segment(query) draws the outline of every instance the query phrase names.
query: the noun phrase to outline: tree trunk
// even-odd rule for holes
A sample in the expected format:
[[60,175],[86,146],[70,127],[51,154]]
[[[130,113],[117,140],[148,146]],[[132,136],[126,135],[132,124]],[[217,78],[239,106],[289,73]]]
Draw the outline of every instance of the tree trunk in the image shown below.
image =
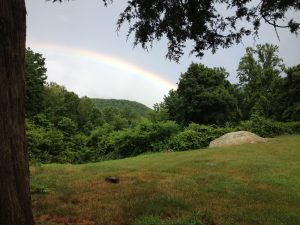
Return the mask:
[[24,120],[25,110],[24,106],[25,94],[24,65],[26,30],[26,12],[24,0],[0,0],[0,224],[7,225],[34,225],[31,207],[31,203],[29,187],[29,174],[28,157],[25,142],[25,135]]

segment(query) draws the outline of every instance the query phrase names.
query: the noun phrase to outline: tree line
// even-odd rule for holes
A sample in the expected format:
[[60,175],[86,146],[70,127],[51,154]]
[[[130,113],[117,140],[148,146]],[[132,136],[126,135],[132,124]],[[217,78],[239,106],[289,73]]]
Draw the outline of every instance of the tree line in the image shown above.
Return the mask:
[[226,79],[229,75],[224,68],[209,68],[201,64],[192,63],[186,72],[182,74],[179,81],[177,90],[171,90],[162,103],[155,106],[159,110],[166,111],[169,119],[174,120],[180,124],[186,125],[192,122],[204,124],[213,124],[222,125],[228,122],[237,123],[242,120],[248,120],[253,116],[258,116],[278,121],[288,122],[289,121],[300,121],[300,64],[292,67],[286,68],[282,60],[279,56],[278,47],[271,44],[265,44],[263,45],[258,45],[254,48],[246,48],[246,54],[241,58],[237,71],[238,84],[232,84]]
[[[27,142],[31,161],[44,163],[59,162],[79,163],[126,157],[144,153],[171,150],[186,150],[206,147],[210,141],[228,132],[238,130],[249,130],[266,137],[287,133],[300,132],[300,99],[298,94],[300,90],[300,65],[285,68],[283,61],[278,55],[278,46],[266,44],[246,49],[246,54],[241,58],[237,71],[239,84],[231,84],[227,79],[229,75],[224,68],[210,68],[202,64],[192,63],[185,73],[181,74],[177,90],[171,90],[162,102],[154,105],[154,110],[150,110],[141,114],[141,106],[135,103],[129,104],[130,108],[123,105],[127,102],[121,101],[121,108],[116,108],[116,101],[111,102],[112,107],[100,100],[96,101],[87,97],[80,98],[78,95],[55,83],[46,83],[46,70],[45,60],[41,54],[33,52],[29,47],[26,51],[26,118]],[[101,102],[105,103],[100,107]],[[132,108],[133,104],[137,109]]]

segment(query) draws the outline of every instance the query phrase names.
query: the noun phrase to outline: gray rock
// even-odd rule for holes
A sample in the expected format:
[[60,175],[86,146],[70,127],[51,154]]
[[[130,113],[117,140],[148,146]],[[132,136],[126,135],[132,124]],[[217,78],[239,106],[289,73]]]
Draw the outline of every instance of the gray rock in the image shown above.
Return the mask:
[[268,140],[257,135],[253,133],[246,131],[237,131],[239,132],[234,132],[228,133],[210,142],[209,147],[209,148],[222,147],[237,145],[239,145],[249,143],[254,143],[265,142]]

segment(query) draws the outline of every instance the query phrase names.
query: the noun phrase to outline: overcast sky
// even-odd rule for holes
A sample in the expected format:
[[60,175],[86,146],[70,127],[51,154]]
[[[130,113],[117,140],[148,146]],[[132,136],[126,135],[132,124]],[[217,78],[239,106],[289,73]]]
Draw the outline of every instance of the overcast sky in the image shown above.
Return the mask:
[[[147,52],[140,47],[133,48],[132,39],[126,40],[127,26],[123,27],[120,33],[116,33],[116,22],[119,14],[126,5],[126,1],[115,0],[113,5],[107,7],[103,6],[102,0],[79,0],[67,2],[62,4],[47,2],[43,0],[26,0],[27,14],[27,46],[42,54],[46,59],[48,81],[53,81],[82,96],[97,98],[105,98],[126,99],[140,102],[150,107],[155,103],[162,101],[164,96],[171,88],[175,88],[181,73],[186,71],[191,62],[202,63],[210,67],[223,66],[230,74],[229,81],[236,83],[236,70],[240,59],[245,53],[245,48],[255,44],[272,43],[279,46],[280,55],[287,66],[292,66],[300,63],[300,38],[290,34],[287,30],[279,30],[280,42],[277,38],[274,29],[269,26],[263,26],[260,33],[260,39],[254,43],[252,39],[244,39],[243,44],[226,49],[221,49],[214,55],[207,51],[202,59],[189,56],[190,47],[186,49],[186,53],[181,59],[179,64],[165,59],[166,50],[166,41],[157,42],[151,51]],[[297,14],[298,22],[300,19],[300,15]]]

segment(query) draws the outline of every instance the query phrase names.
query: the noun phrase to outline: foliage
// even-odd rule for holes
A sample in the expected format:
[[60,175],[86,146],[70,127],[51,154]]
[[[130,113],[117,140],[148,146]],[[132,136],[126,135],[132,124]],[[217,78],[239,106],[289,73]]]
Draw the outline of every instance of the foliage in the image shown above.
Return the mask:
[[27,144],[30,151],[30,158],[34,159],[40,162],[63,162],[64,160],[61,154],[63,153],[64,147],[63,135],[62,132],[53,127],[53,125],[47,128],[37,126],[29,120],[26,121],[27,139]]
[[300,133],[300,121],[296,122],[290,122],[286,123],[275,121],[269,119],[254,115],[255,116],[252,116],[250,120],[241,122],[239,126],[235,129],[244,130],[246,130],[254,133],[260,136],[265,137],[272,137],[284,134],[287,134]]
[[191,122],[210,124],[223,124],[227,121],[234,120],[238,120],[239,116],[238,104],[237,100],[232,91],[235,88],[226,80],[228,73],[222,68],[208,68],[201,64],[192,63],[189,67],[186,73],[182,74],[178,84],[178,88],[176,91],[172,90],[169,92],[169,96],[166,96],[164,100],[164,106],[170,114],[170,118],[175,120],[179,123],[187,125]]
[[211,141],[221,136],[226,133],[231,132],[234,130],[231,128],[221,128],[213,126],[208,126],[191,123],[190,125],[181,132],[175,136],[172,137],[169,142],[169,147],[173,150],[185,150],[198,149],[203,148],[208,146]]
[[112,133],[111,138],[111,146],[112,150],[117,156],[122,157],[132,156],[146,152],[149,152],[165,150],[167,149],[167,142],[170,137],[175,134],[179,131],[179,126],[172,121],[159,122],[153,123],[147,120],[142,120],[137,126]]
[[[134,33],[134,46],[139,44],[145,49],[152,47],[155,40],[161,40],[164,36],[168,41],[168,50],[166,57],[172,60],[179,61],[180,57],[184,54],[184,49],[188,41],[193,41],[193,48],[190,52],[202,57],[205,51],[210,49],[214,54],[219,47],[227,48],[242,41],[243,37],[251,35],[258,38],[258,32],[262,22],[273,26],[278,36],[277,28],[284,28],[289,29],[291,33],[297,34],[300,27],[300,23],[291,18],[287,23],[286,15],[289,10],[294,10],[297,12],[300,8],[300,3],[296,0],[266,0],[258,2],[253,0],[177,0],[170,1],[159,0],[129,0],[127,6],[119,16],[117,23],[119,31],[125,22],[129,23],[128,36]],[[105,6],[114,0],[103,0]],[[64,0],[46,0],[54,2],[61,2]],[[284,22],[284,25],[278,24]],[[242,26],[240,21],[243,21]]]
[[300,63],[299,65],[292,67],[291,67],[286,70],[287,76],[284,78],[283,83],[283,87],[281,91],[282,95],[280,103],[281,107],[282,110],[283,108],[282,116],[281,116],[283,120],[288,121],[300,121],[300,68]]
[[151,111],[151,109],[144,105],[140,103],[133,101],[126,100],[108,99],[92,99],[94,98],[90,99],[93,101],[95,105],[98,109],[102,110],[106,108],[112,108],[115,110],[129,112],[135,115],[135,117],[142,116],[143,116],[149,111]]
[[102,112],[103,112],[103,117],[105,122],[113,126],[115,130],[120,130],[128,127],[136,122],[137,118],[134,118],[129,115],[127,118],[122,115],[125,115],[121,113],[121,111],[111,108],[104,108]]
[[[284,21],[286,13],[290,9],[299,10],[300,6],[299,2],[294,0],[290,1],[276,0],[266,0],[259,2],[251,0],[203,0],[199,1],[191,0],[187,0],[183,1],[179,0],[172,1],[156,0],[142,1],[144,0],[130,0],[125,10],[121,13],[117,24],[119,29],[127,21],[130,26],[128,35],[134,33],[134,45],[142,44],[140,45],[146,49],[150,46],[152,47],[154,40],[166,37],[168,41],[168,51],[166,57],[173,60],[178,61],[183,53],[186,42],[191,40],[193,43],[193,48],[191,52],[196,54],[196,56],[203,56],[205,50],[211,49],[213,53],[220,47],[227,48],[233,45],[241,42],[243,37],[251,35],[258,36],[258,31],[262,21],[273,26],[275,30],[278,28],[289,28],[292,33],[296,33],[299,29],[300,25],[292,19],[283,26],[277,23]],[[241,20],[245,22],[241,24]]]
[[[185,74],[181,75],[177,90],[171,90],[162,103],[154,104],[154,110],[144,110],[144,117],[139,110],[144,106],[137,103],[127,101],[107,100],[94,100],[87,97],[80,98],[76,93],[69,92],[66,88],[55,83],[43,84],[43,90],[30,93],[41,96],[34,99],[32,107],[27,114],[26,125],[27,144],[30,158],[32,162],[53,163],[81,163],[128,157],[150,152],[173,150],[177,151],[203,148],[207,147],[212,140],[228,132],[239,130],[248,130],[264,137],[272,137],[284,133],[300,133],[300,122],[295,121],[299,118],[298,108],[299,102],[299,65],[286,69],[287,76],[283,78],[279,75],[282,67],[280,58],[276,55],[278,47],[270,45],[263,45],[253,49],[249,48],[246,55],[242,58],[239,69],[240,87],[231,84],[226,79],[228,75],[223,68],[209,68],[201,64],[192,63]],[[246,121],[240,122],[240,107],[245,115],[245,111],[252,112],[252,116]],[[27,75],[40,77],[40,67],[35,65],[30,67],[32,72]],[[38,57],[40,66],[45,70],[42,56],[29,50],[28,51],[32,57]],[[35,101],[41,97],[42,105],[42,107]],[[271,120],[276,119],[290,122],[286,123]],[[33,79],[27,76],[26,79]],[[265,119],[262,115],[267,115]]]
[[284,128],[280,122],[276,122],[259,116],[253,115],[250,120],[241,122],[240,126],[240,130],[245,130],[250,131],[260,136],[265,137],[272,137],[280,135],[286,133],[291,133],[288,131],[290,131],[288,127]]
[[288,133],[295,134],[300,134],[300,121],[296,121],[298,122],[294,122],[282,123],[283,126],[287,128],[284,128],[288,131],[290,132]]
[[66,91],[65,87],[59,85],[51,82],[51,83],[46,85],[45,88],[45,108],[43,111],[47,117],[53,124],[57,124],[58,122],[61,118],[66,113],[65,96]]
[[119,130],[116,130],[115,127],[109,124],[106,124],[92,131],[88,139],[87,146],[91,148],[94,153],[94,160],[98,160],[104,157],[115,158],[132,156],[146,152],[161,151],[166,150],[168,145],[167,144],[170,137],[179,132],[180,128],[175,122],[171,121],[167,121],[153,122],[145,119],[138,122],[135,126]]
[[244,97],[244,101],[241,103],[244,119],[248,119],[252,113],[265,117],[271,117],[276,109],[277,105],[277,99],[280,94],[279,90],[281,89],[282,79],[279,74],[285,69],[281,59],[278,55],[278,47],[271,44],[265,44],[263,45],[257,45],[255,49],[250,47],[246,48],[246,54],[241,58],[237,72],[239,80],[239,84],[242,88]]
[[76,132],[77,130],[77,126],[75,122],[71,119],[67,117],[62,117],[60,121],[58,122],[57,127],[59,129],[63,132],[65,136],[69,137],[73,136]]
[[77,118],[78,122],[78,126],[84,133],[88,134],[89,130],[91,130],[93,127],[91,120],[92,112],[93,114],[93,109],[95,108],[94,104],[89,98],[85,97],[84,97],[82,98],[81,98],[78,104],[77,109],[78,116]]
[[45,58],[39,53],[35,53],[29,48],[27,48],[25,54],[25,70],[26,90],[26,94],[25,98],[26,98],[25,104],[26,108],[26,114],[29,116],[33,116],[39,113],[42,109],[44,105],[44,86],[47,78],[46,73],[47,70],[45,66]]
[[170,120],[170,116],[168,112],[163,103],[157,103],[155,104],[154,105],[154,110],[148,111],[148,113],[144,116],[152,122],[165,121]]
[[87,140],[87,145],[94,153],[92,157],[96,160],[102,156],[103,155],[105,155],[109,153],[108,150],[110,143],[110,134],[114,131],[114,127],[108,124],[104,124],[103,126],[99,127],[92,131],[91,132]]

